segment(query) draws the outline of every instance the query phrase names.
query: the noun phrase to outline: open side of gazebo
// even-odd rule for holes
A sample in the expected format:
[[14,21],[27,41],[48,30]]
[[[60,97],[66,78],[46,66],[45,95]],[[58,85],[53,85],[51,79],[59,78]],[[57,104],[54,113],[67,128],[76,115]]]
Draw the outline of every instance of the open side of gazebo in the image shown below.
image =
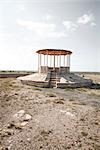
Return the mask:
[[56,49],[41,49],[43,50],[39,50],[35,53],[38,53],[38,72],[41,73],[48,73],[50,71],[54,71],[58,73],[69,73],[70,71],[70,56],[72,53],[72,52],[68,50]]

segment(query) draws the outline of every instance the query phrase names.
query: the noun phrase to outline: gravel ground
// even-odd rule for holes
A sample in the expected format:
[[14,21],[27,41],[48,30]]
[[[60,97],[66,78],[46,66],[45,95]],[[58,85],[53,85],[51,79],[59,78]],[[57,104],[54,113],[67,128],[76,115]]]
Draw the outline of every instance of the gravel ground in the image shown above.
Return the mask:
[[[11,78],[7,78],[3,79],[0,79],[0,150],[100,150],[100,90],[82,88],[76,89],[60,89],[40,88],[24,85],[15,79]],[[100,75],[99,78],[100,81]]]

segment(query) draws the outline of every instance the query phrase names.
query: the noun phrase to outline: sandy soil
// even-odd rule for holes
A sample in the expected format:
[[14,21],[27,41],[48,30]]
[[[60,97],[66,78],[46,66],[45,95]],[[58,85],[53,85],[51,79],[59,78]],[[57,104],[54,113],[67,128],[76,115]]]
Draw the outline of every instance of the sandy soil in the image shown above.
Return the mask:
[[[70,150],[100,150],[100,90],[82,88],[78,89],[49,89],[39,88],[23,85],[15,79],[8,78],[4,79],[0,79],[0,150]],[[100,77],[96,78],[96,83],[99,78],[100,82]]]

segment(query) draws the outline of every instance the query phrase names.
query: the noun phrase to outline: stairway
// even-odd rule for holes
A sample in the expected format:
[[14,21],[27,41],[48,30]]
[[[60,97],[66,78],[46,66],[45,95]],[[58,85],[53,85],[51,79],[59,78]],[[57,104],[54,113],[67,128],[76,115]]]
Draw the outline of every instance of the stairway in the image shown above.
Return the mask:
[[51,71],[50,78],[50,88],[56,87],[56,82],[59,82],[60,78],[59,80],[59,77],[57,77],[57,73],[55,71]]

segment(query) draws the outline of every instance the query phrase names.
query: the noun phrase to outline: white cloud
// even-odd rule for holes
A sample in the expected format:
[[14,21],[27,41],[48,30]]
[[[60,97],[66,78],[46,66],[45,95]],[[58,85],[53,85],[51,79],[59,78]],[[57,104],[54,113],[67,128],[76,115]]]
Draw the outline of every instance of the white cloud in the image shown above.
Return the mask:
[[46,33],[48,34],[42,35],[42,37],[47,38],[58,38],[67,37],[66,33],[62,31],[56,32],[58,31],[54,31],[52,32],[48,32]]
[[66,36],[64,32],[62,31],[56,31],[56,25],[52,23],[39,22],[27,21],[19,19],[15,22],[20,26],[26,28],[34,32],[35,33],[39,36],[45,38],[58,38],[65,37]]
[[53,17],[49,14],[47,14],[45,18],[46,18],[47,21],[51,19]]
[[20,11],[25,11],[25,6],[23,5],[21,5],[18,7]]
[[27,27],[26,28],[31,30],[40,31],[46,29],[44,30],[50,29],[48,30],[53,31],[55,29],[56,25],[51,23],[47,23],[37,22],[27,21],[19,19],[15,22],[17,22],[17,24],[23,27]]
[[78,25],[74,23],[71,21],[63,21],[63,25],[66,27],[67,31],[71,31],[71,32],[76,30],[78,26]]
[[93,22],[89,25],[93,26],[96,26],[96,23]]
[[75,23],[71,21],[66,21],[68,20],[64,21],[63,20],[63,24],[66,28],[67,32],[71,32],[76,31],[79,26],[80,25],[84,25],[88,24],[93,27],[96,26],[95,19],[94,15],[92,14],[84,14],[84,15],[78,18],[76,23]]
[[84,14],[84,15],[78,18],[77,23],[87,25],[85,24],[89,24],[93,26],[96,25],[94,21],[95,21],[95,19],[93,15],[94,14]]

